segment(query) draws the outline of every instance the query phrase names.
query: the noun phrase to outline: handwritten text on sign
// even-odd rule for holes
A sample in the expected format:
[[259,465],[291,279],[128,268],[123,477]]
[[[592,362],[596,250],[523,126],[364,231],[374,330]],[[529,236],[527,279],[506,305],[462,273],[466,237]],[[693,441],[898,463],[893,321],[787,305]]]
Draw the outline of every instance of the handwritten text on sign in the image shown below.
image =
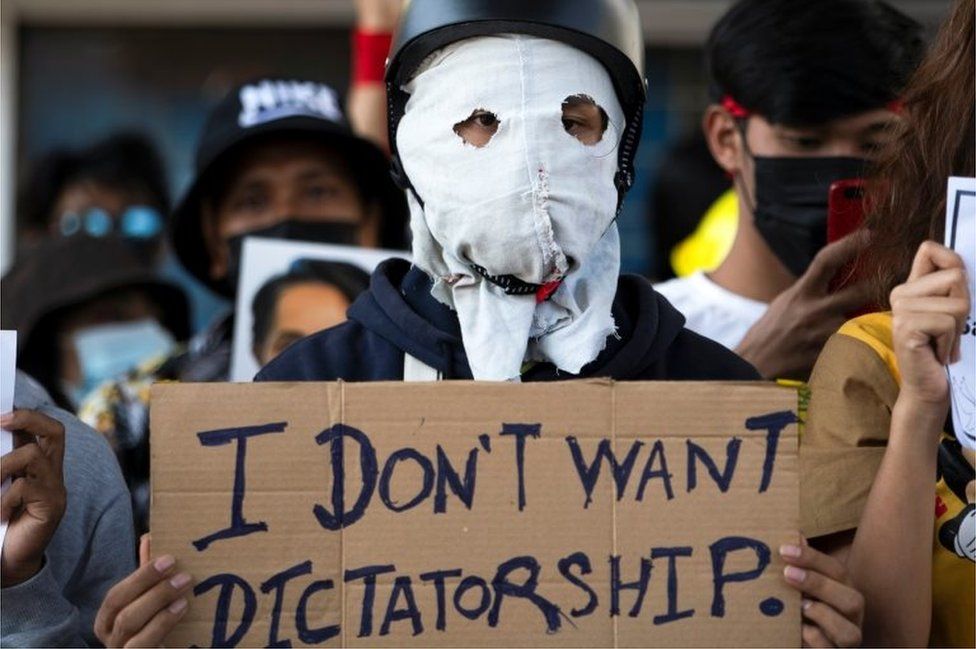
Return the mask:
[[152,414],[153,552],[174,554],[196,580],[190,612],[168,641],[170,646],[426,645],[485,646],[789,645],[799,641],[798,597],[782,583],[775,547],[797,538],[796,393],[772,386],[753,384],[577,382],[543,385],[457,383],[433,384],[162,385],[154,388]]

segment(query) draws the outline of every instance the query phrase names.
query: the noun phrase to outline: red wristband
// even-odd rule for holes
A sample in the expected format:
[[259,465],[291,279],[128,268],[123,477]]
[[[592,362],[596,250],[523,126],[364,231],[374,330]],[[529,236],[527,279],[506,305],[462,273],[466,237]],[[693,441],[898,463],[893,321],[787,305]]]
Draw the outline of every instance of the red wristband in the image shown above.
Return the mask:
[[385,65],[392,42],[393,33],[374,33],[356,29],[352,35],[352,76],[353,84],[365,84],[382,83],[384,79]]

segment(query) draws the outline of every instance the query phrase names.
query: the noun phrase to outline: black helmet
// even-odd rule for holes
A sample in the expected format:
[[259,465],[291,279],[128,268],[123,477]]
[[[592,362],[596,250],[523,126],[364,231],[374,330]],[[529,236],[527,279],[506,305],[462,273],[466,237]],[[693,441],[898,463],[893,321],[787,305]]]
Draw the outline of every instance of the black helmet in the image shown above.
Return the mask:
[[452,43],[471,37],[495,34],[526,34],[563,42],[591,55],[607,69],[623,109],[626,121],[618,156],[618,169],[615,181],[618,191],[618,210],[625,194],[633,182],[633,160],[639,140],[647,85],[644,76],[644,42],[637,7],[632,0],[412,0],[404,11],[387,63],[388,119],[394,178],[401,187],[410,190],[410,184],[402,168],[396,146],[396,132],[408,98],[402,87],[413,75],[423,60],[433,52]]

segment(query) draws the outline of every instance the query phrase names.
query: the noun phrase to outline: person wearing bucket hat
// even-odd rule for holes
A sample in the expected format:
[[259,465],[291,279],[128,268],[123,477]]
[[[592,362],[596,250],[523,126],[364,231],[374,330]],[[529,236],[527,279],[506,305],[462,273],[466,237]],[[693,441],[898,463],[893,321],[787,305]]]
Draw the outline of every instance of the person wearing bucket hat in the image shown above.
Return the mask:
[[[244,237],[260,236],[326,243],[403,248],[406,234],[406,207],[402,192],[391,180],[387,158],[376,146],[352,133],[340,109],[337,95],[331,87],[316,82],[269,77],[238,85],[217,104],[206,121],[196,152],[196,175],[171,215],[170,244],[188,273],[226,299],[234,297]],[[229,377],[234,312],[222,314],[172,355],[100,387],[79,409],[80,418],[113,441],[128,457],[121,458],[132,493],[137,533],[148,530],[149,496],[148,435],[149,386],[159,380],[194,382],[223,381]]]
[[[239,273],[243,240],[250,236],[399,249],[406,243],[406,206],[403,193],[391,180],[387,157],[376,145],[352,133],[341,110],[337,93],[330,86],[310,81],[270,77],[242,84],[228,93],[209,115],[197,146],[195,178],[173,212],[170,242],[181,264],[202,283],[223,297],[234,298]],[[233,313],[217,318],[191,341],[187,358],[181,364],[180,380],[203,381],[224,380],[228,377]]]
[[[188,302],[181,288],[160,280],[151,263],[120,238],[77,236],[50,238],[21,258],[0,282],[2,328],[18,330],[18,367],[39,382],[59,407],[78,413],[80,418],[97,430],[109,441],[127,482],[138,526],[145,523],[148,512],[148,446],[144,436],[131,434],[142,429],[122,425],[123,416],[141,418],[145,426],[146,408],[138,396],[126,400],[115,386],[137,374],[156,379],[170,376],[159,368],[182,352],[181,344],[189,335]],[[84,416],[92,401],[110,393],[115,395],[113,408],[95,419]],[[148,382],[141,396],[148,400]]]
[[156,356],[170,353],[178,341],[187,339],[189,330],[187,301],[180,289],[159,279],[148,260],[141,258],[119,238],[59,237],[45,241],[19,260],[2,279],[2,328],[18,330],[18,367],[39,381],[60,407],[75,411],[89,393],[99,385]]
[[214,108],[206,123],[197,149],[195,178],[174,211],[171,241],[181,263],[199,280],[223,296],[234,296],[242,242],[246,235],[400,249],[406,243],[406,208],[402,192],[391,182],[387,157],[376,145],[352,133],[341,110],[337,93],[330,86],[310,81],[279,78],[265,78],[237,86]]

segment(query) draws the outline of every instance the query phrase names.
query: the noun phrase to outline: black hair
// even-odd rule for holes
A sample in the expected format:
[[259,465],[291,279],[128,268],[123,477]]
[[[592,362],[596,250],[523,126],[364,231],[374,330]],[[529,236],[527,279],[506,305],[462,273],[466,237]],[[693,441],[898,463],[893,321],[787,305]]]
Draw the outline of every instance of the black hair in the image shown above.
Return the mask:
[[717,103],[727,94],[748,110],[761,115],[772,123],[792,125],[814,125],[882,107],[896,99],[925,51],[921,25],[881,0],[740,0],[714,26],[706,43],[705,51],[711,99]]
[[65,188],[76,182],[92,181],[109,188],[145,194],[150,205],[164,215],[169,213],[170,201],[164,164],[158,151],[150,139],[139,133],[120,133],[102,140],[83,150],[56,149],[38,159],[22,188],[19,213],[23,230],[46,231],[56,202]]
[[319,283],[333,285],[351,304],[369,285],[369,275],[359,267],[343,262],[309,259],[299,259],[293,263],[288,272],[273,277],[260,288],[252,300],[252,346],[257,347],[263,346],[271,329],[278,300],[283,292],[291,286],[307,283]]

